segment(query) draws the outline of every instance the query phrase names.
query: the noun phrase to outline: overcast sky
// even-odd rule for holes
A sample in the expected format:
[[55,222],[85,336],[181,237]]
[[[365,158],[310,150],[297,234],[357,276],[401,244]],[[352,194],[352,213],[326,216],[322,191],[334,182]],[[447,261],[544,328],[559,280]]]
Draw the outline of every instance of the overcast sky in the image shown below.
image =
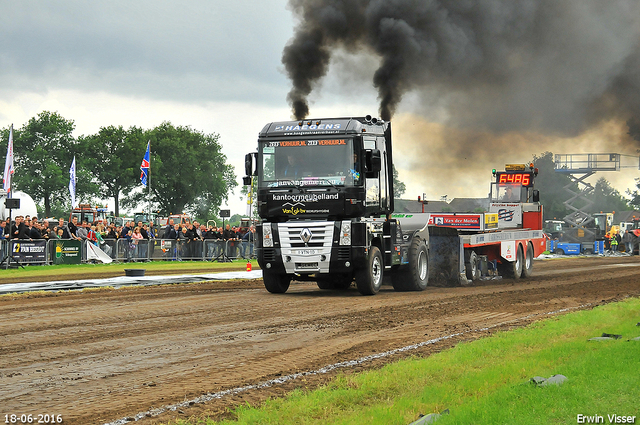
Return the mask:
[[[63,0],[54,2],[1,0],[0,22],[0,127],[20,126],[43,110],[55,111],[76,122],[76,136],[96,133],[100,127],[112,125],[153,127],[165,121],[220,135],[224,153],[235,168],[240,186],[243,173],[243,154],[255,150],[257,133],[268,122],[291,118],[291,109],[285,98],[292,87],[281,62],[283,48],[293,36],[297,21],[285,0],[249,1],[121,1],[97,2]],[[394,117],[395,164],[408,189],[405,197],[414,198],[425,193],[429,199],[487,196],[491,169],[507,163],[525,162],[545,150],[554,149],[554,153],[617,152],[638,155],[616,139],[625,137],[620,123],[602,122],[571,134],[516,129],[518,137],[502,132],[495,137],[504,145],[477,146],[481,152],[450,150],[456,161],[444,160],[453,137],[464,141],[494,138],[490,126],[475,122],[471,130],[458,122],[454,128],[446,126],[453,105],[460,102],[459,88],[453,93],[442,92],[447,87],[439,86],[404,94]],[[309,99],[311,117],[377,115],[378,108],[377,93],[370,80],[380,60],[365,52],[353,51],[348,54],[337,50],[332,57],[328,75],[318,83]],[[618,55],[606,42],[592,48],[610,52],[612,62],[624,57],[627,47],[637,45],[637,27],[627,39],[612,31],[612,38],[626,40]],[[621,191],[633,186],[638,169],[615,174],[603,174]],[[233,213],[244,214],[245,208],[239,197],[239,186],[228,202]],[[482,91],[476,91],[467,106],[482,102]],[[618,16],[613,13],[607,18],[612,28],[618,26]],[[446,104],[438,101],[443,94],[455,100]],[[504,147],[507,140],[514,140],[513,149]],[[451,177],[441,179],[450,166]],[[515,110],[507,100],[504,109]]]

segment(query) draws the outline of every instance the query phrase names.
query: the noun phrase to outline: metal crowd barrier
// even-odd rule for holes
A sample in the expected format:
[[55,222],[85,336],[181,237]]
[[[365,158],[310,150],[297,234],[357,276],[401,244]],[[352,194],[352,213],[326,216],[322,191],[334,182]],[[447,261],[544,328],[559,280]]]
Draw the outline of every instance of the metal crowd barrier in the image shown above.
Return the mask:
[[[215,240],[209,239],[192,241],[188,240],[155,239],[147,240],[134,240],[130,242],[125,239],[106,239],[99,247],[107,255],[115,261],[125,262],[148,261],[213,261],[225,262],[241,258],[246,259],[255,258],[255,243],[238,240]],[[1,267],[36,264],[78,264],[88,262],[87,255],[87,241],[65,240],[0,240],[0,261],[4,260]]]
[[236,240],[214,240],[210,239],[200,240],[177,240],[167,239],[133,240],[129,242],[125,238],[116,240],[105,240],[105,244],[110,247],[110,255],[114,260],[126,262],[131,261],[151,261],[155,260],[174,261],[229,261],[240,258],[255,258],[255,243]]

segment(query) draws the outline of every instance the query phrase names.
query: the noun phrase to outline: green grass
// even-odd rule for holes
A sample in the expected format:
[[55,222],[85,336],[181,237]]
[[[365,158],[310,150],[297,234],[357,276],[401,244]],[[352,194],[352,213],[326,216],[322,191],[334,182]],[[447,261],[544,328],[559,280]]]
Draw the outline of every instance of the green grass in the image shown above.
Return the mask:
[[[269,400],[258,408],[242,407],[234,411],[238,422],[226,420],[221,424],[391,424],[406,425],[418,419],[419,415],[450,409],[450,414],[441,417],[436,424],[576,424],[578,414],[603,416],[607,424],[606,414],[637,415],[636,423],[640,423],[640,341],[628,341],[640,335],[640,299],[630,299],[622,302],[552,318],[509,332],[500,332],[490,337],[467,343],[462,343],[453,348],[426,358],[399,361],[376,371],[350,375],[340,375],[328,385],[311,392],[296,391],[286,398]],[[548,377],[561,373],[570,379],[560,386],[536,387],[528,382],[532,376]],[[622,334],[623,339],[603,342],[586,341],[591,337],[600,336],[603,332]],[[218,423],[210,420],[200,420],[195,422],[178,421],[179,424]]]
[[[92,273],[97,273],[122,272],[126,269],[133,268],[143,268],[149,271],[166,271],[174,273],[183,272],[187,272],[195,268],[200,269],[209,269],[214,272],[243,268],[246,264],[246,260],[235,260],[230,263],[223,263],[207,261],[199,261],[195,262],[185,261],[155,261],[143,263],[122,263],[100,264],[26,266],[25,268],[7,269],[0,269],[0,284],[4,279],[25,278],[43,276],[54,276],[64,278],[65,275],[69,275],[86,274],[89,278]],[[258,266],[256,260],[252,260],[252,266],[255,270]]]

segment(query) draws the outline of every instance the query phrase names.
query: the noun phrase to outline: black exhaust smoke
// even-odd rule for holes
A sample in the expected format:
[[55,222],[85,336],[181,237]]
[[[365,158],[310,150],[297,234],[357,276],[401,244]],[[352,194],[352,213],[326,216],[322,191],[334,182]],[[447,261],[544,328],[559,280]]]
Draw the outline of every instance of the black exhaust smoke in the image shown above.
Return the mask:
[[445,105],[449,120],[456,124],[496,131],[540,131],[556,134],[575,134],[595,123],[613,117],[627,119],[640,116],[640,29],[640,3],[635,0],[608,2],[593,0],[387,0],[290,0],[289,5],[299,21],[294,36],[284,50],[282,60],[293,86],[287,97],[296,119],[303,119],[309,114],[308,97],[317,82],[327,73],[333,51],[369,52],[381,60],[372,80],[378,92],[380,117],[386,120],[391,118],[405,93],[416,90],[425,108]]

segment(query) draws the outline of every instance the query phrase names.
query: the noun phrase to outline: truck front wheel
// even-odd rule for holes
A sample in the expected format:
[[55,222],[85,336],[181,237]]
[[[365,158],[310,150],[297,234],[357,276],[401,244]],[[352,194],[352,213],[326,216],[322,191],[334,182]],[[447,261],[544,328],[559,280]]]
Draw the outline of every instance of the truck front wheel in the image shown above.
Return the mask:
[[291,277],[285,274],[270,272],[265,270],[263,273],[263,281],[266,289],[271,293],[285,293],[288,289],[290,285]]
[[358,291],[363,295],[375,295],[380,289],[382,283],[384,268],[384,264],[382,255],[380,251],[376,246],[372,246],[369,251],[369,254],[364,268],[357,271],[356,276],[356,283]]

